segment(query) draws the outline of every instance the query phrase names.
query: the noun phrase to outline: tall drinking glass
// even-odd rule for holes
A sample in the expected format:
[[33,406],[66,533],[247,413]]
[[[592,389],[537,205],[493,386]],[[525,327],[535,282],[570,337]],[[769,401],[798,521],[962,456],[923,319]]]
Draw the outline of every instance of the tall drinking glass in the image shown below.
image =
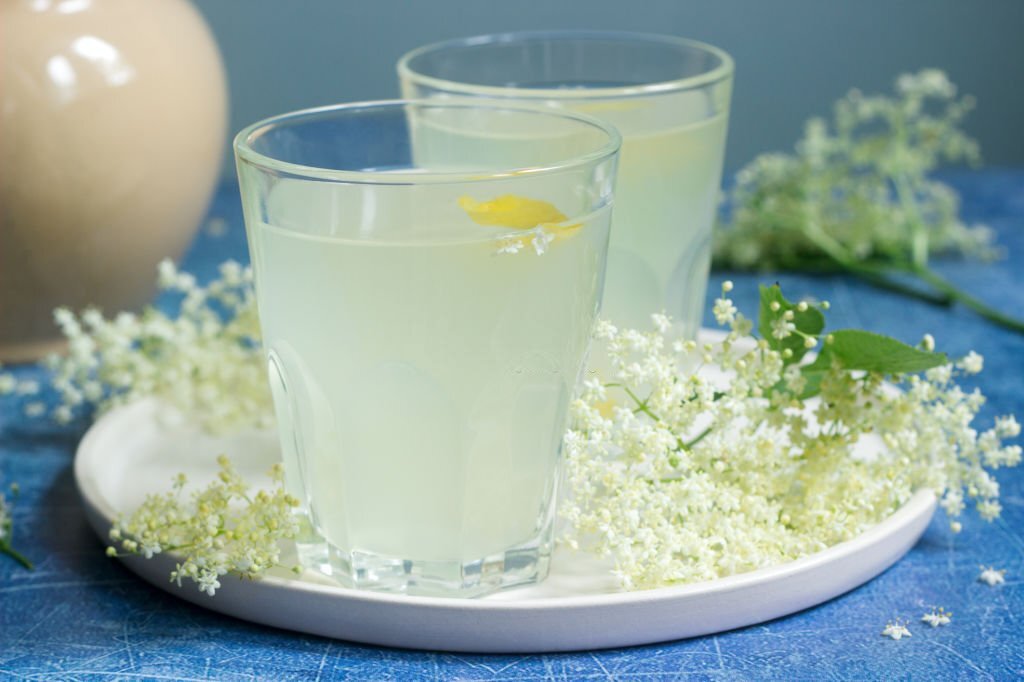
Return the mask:
[[720,186],[733,71],[732,58],[716,47],[674,37],[616,32],[556,31],[514,33],[455,40],[422,47],[403,56],[397,65],[404,97],[480,97],[492,102],[543,104],[594,115],[614,125],[623,136],[603,312],[615,323],[647,327],[650,313],[665,310],[680,322],[679,333],[693,337],[701,321],[710,257],[711,232]]
[[261,325],[289,489],[300,500],[308,534],[300,539],[300,561],[351,586],[413,593],[471,596],[544,578],[548,568],[561,443],[570,398],[581,373],[602,291],[619,136],[608,124],[571,113],[487,105],[397,101],[336,106],[284,115],[255,124],[237,135],[235,147]]

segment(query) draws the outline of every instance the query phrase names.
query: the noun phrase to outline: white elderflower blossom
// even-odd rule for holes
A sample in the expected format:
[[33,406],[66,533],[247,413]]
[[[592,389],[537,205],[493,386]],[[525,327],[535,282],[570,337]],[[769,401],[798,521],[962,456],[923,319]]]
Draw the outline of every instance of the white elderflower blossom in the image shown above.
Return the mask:
[[15,394],[24,396],[35,395],[39,392],[40,388],[38,382],[33,380],[26,380],[17,383],[14,389]]
[[954,97],[956,93],[956,87],[942,70],[934,69],[925,69],[916,74],[903,74],[898,77],[896,87],[901,94],[916,97],[934,97],[946,99]]
[[796,326],[793,322],[782,317],[781,317],[773,322],[772,329],[772,334],[774,338],[781,340],[786,338],[793,334],[796,330]]
[[1001,438],[1012,438],[1020,435],[1021,431],[1020,425],[1012,414],[1007,416],[997,417],[995,421],[995,433]]
[[712,312],[718,324],[723,326],[732,324],[735,320],[735,317],[738,310],[731,300],[721,297],[715,300]]
[[[12,394],[21,397],[25,397],[34,396],[39,393],[40,389],[39,383],[34,380],[19,380],[11,373],[0,371],[0,392],[0,396],[8,395]],[[0,370],[4,368],[0,365]]]
[[[172,317],[152,308],[139,315],[123,312],[108,320],[95,309],[86,309],[79,317],[65,309],[55,310],[55,320],[68,340],[69,354],[48,360],[53,372],[53,383],[63,402],[51,414],[57,421],[66,422],[87,405],[96,405],[101,412],[144,396],[155,396],[196,417],[210,431],[221,432],[246,425],[267,426],[272,422],[272,411],[259,333],[251,270],[231,260],[220,265],[219,278],[200,288],[191,274],[179,272],[169,259],[159,264],[158,281],[163,289],[181,296],[178,316]],[[40,416],[46,408],[32,406],[31,415]]]
[[972,350],[956,364],[957,366],[968,374],[979,374],[983,369],[983,357]]
[[898,620],[888,623],[881,633],[882,636],[889,637],[894,640],[899,640],[904,637],[910,637],[912,636],[905,623]]
[[46,406],[45,403],[38,401],[33,401],[26,404],[23,409],[25,416],[32,418],[39,417],[45,414],[46,410]]
[[978,577],[978,581],[985,583],[991,587],[1005,583],[1005,579],[1006,569],[996,569],[993,567],[983,567]]
[[940,607],[937,609],[933,609],[921,617],[921,621],[926,623],[935,628],[941,626],[948,625],[951,621],[952,613],[946,612],[944,608]]
[[[799,558],[852,538],[884,519],[922,488],[934,490],[952,522],[972,500],[982,519],[999,515],[998,485],[984,467],[1012,466],[1020,461],[1020,448],[1001,443],[1020,429],[1013,417],[1001,417],[991,429],[979,432],[972,423],[984,400],[980,393],[962,391],[954,381],[973,367],[947,364],[924,373],[887,376],[900,390],[893,390],[877,372],[850,372],[837,363],[808,374],[794,354],[811,340],[824,352],[835,352],[841,332],[824,336],[806,331],[793,313],[809,316],[811,306],[765,306],[787,326],[788,334],[760,340],[749,337],[752,321],[734,312],[726,340],[718,344],[697,344],[668,338],[664,319],[655,331],[622,330],[601,322],[595,333],[606,345],[611,372],[602,388],[592,377],[571,407],[573,426],[565,440],[567,478],[572,491],[561,511],[569,526],[569,543],[613,558],[615,574],[627,590],[718,578]],[[872,458],[853,453],[867,439],[875,439]],[[821,393],[821,400],[799,399],[810,387]],[[722,293],[720,310],[733,305]],[[702,362],[706,370],[693,374],[690,368]]]
[[[792,154],[761,154],[738,172],[714,235],[713,248],[716,264],[747,270],[843,271],[905,295],[938,303],[960,302],[991,322],[1024,333],[1024,320],[1000,311],[947,281],[928,264],[931,255],[951,253],[990,260],[1004,256],[990,227],[966,224],[960,216],[960,199],[953,189],[934,178],[933,171],[944,162],[980,163],[979,145],[960,128],[963,120],[975,105],[972,97],[957,97],[955,88],[944,72],[931,69],[898,76],[894,96],[866,95],[854,89],[834,104],[832,120],[810,118]],[[907,277],[917,281],[908,287]]]
[[669,317],[663,313],[652,314],[651,319],[655,329],[662,335],[668,334],[672,326],[672,323]]
[[295,537],[299,527],[292,510],[299,502],[284,491],[282,464],[275,465],[270,473],[275,486],[272,490],[261,490],[250,496],[249,484],[238,475],[226,456],[217,459],[220,469],[217,479],[205,488],[193,492],[185,499],[186,477],[181,473],[175,478],[170,492],[150,495],[130,517],[119,519],[110,530],[110,539],[115,544],[107,549],[107,556],[119,557],[119,551],[149,558],[163,552],[172,552],[182,558],[169,578],[180,587],[184,579],[195,581],[199,590],[213,596],[221,584],[218,578],[230,572],[249,578],[255,578],[280,563],[279,540]]

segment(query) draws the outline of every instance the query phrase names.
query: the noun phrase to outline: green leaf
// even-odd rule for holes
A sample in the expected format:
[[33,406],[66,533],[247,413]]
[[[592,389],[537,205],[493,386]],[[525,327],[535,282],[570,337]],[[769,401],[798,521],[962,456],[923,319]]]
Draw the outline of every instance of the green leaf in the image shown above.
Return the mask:
[[[810,305],[802,312],[784,297],[778,284],[760,287],[760,304],[758,324],[759,334],[768,342],[769,347],[780,352],[789,349],[793,356],[785,361],[787,365],[799,362],[808,351],[804,344],[804,337],[794,333],[785,339],[777,339],[772,335],[773,324],[791,309],[794,314],[793,323],[799,332],[813,336],[819,335],[825,327],[825,319],[820,310]],[[778,303],[778,310],[772,310],[772,303]]]
[[948,363],[947,356],[943,353],[930,352],[918,349],[890,337],[862,330],[839,330],[831,334],[832,340],[828,347],[829,352],[848,370],[861,370],[889,374],[915,373]]

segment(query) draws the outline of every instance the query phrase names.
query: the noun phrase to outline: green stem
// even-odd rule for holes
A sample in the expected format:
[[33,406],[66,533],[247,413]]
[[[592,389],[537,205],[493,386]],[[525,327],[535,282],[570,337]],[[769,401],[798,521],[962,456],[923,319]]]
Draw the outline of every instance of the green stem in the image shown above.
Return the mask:
[[842,267],[876,286],[935,305],[948,306],[952,303],[952,296],[945,294],[938,294],[921,290],[892,279],[889,275],[904,268],[875,264],[859,260],[853,256],[840,244],[826,234],[818,230],[805,230],[804,234],[830,258]]
[[33,570],[33,564],[29,559],[11,547],[7,544],[0,544],[0,553],[6,554],[12,558],[28,570]]
[[912,237],[911,245],[912,253],[912,260],[915,266],[919,268],[926,267],[928,259],[928,237],[926,228],[920,217],[913,190],[910,186],[905,175],[897,175],[894,180],[897,193],[902,208],[907,215],[907,219]]
[[944,307],[951,307],[954,298],[946,294],[925,291],[899,282],[882,275],[877,271],[857,268],[850,268],[853,274],[875,286],[882,289],[895,292],[908,297],[917,299],[928,304]]
[[[846,248],[819,230],[810,229],[803,231],[822,251],[835,261],[855,274],[881,286],[927,301],[948,305],[952,302],[959,302],[983,317],[999,325],[1019,333],[1024,333],[1024,320],[1016,319],[997,310],[959,288],[929,268],[926,263],[915,262],[906,264],[894,263],[884,266],[861,262],[847,253]],[[905,272],[916,276],[933,288],[938,294],[930,294],[908,287],[888,278],[887,274],[894,272]],[[916,253],[914,257],[916,261],[920,256]]]
[[959,288],[926,266],[913,267],[911,272],[937,290],[947,295],[953,300],[962,304],[984,318],[1010,330],[1024,334],[1024,320],[1016,319],[997,310]]
[[692,448],[707,436],[711,431],[711,427],[708,427],[698,435],[689,441],[683,444],[683,447],[688,450],[692,449]]
[[660,418],[649,409],[645,401],[640,400],[639,397],[629,388],[623,385],[623,389],[627,394],[637,405],[637,407],[634,411],[634,413],[639,412],[644,413],[656,422],[661,422]]

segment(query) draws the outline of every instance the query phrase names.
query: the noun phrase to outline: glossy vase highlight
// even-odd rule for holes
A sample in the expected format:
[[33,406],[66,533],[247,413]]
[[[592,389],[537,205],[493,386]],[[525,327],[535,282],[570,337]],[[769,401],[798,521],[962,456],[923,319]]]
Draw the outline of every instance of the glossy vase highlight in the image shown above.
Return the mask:
[[52,308],[97,306],[108,312],[139,307],[153,295],[157,262],[182,255],[204,213],[219,172],[226,120],[226,98],[223,66],[211,34],[199,14],[186,0],[0,0],[0,349],[0,361],[31,360],[59,347],[59,334],[52,321]]

